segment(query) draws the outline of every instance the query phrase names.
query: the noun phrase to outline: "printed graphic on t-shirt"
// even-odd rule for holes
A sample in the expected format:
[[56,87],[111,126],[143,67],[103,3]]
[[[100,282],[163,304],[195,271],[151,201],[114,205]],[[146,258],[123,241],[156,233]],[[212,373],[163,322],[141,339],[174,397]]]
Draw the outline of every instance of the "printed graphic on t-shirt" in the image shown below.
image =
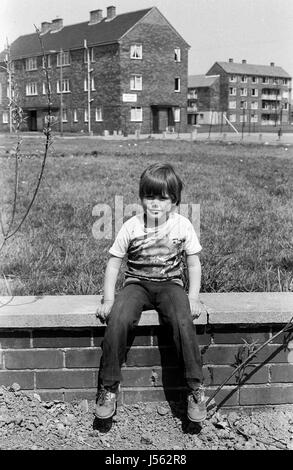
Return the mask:
[[148,237],[148,235],[131,240],[128,250],[128,259],[126,275],[129,275],[133,277],[139,277],[152,278],[158,280],[164,280],[172,278],[181,278],[182,274],[181,265],[184,239],[172,238],[165,234],[166,235],[160,236],[152,235]]
[[201,246],[193,227],[189,220],[177,213],[172,213],[167,222],[153,229],[145,227],[143,215],[137,215],[128,220],[121,228],[113,245],[109,250],[110,254],[122,258],[127,254],[127,268],[125,273],[126,281],[129,279],[164,281],[169,280],[176,282],[182,285],[184,276],[184,254],[195,254],[201,251]]

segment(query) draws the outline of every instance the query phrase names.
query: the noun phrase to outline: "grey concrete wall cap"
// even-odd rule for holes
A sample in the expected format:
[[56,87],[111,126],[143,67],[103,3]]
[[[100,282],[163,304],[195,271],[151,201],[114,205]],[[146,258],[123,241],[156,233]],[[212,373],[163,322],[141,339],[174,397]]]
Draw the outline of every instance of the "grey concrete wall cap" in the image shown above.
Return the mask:
[[[89,295],[87,296],[46,296],[40,297],[30,296],[0,297],[0,328],[59,328],[82,327],[96,327],[104,325],[96,318],[95,312],[101,296]],[[285,293],[223,293],[201,294],[200,298],[204,307],[204,312],[195,323],[199,325],[212,324],[258,324],[287,323],[293,315],[293,293],[287,292]],[[145,311],[142,316],[138,326],[153,325],[159,325],[158,313],[154,311]]]

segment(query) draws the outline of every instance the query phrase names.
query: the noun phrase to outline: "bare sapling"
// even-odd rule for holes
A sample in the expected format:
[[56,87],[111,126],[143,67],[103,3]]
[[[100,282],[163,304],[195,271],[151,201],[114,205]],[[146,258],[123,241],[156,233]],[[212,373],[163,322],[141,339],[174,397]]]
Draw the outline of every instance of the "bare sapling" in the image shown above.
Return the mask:
[[[5,69],[8,75],[9,91],[9,99],[10,129],[17,137],[16,145],[12,153],[15,163],[13,189],[13,198],[10,216],[4,222],[3,209],[0,209],[0,227],[1,231],[0,252],[0,257],[2,251],[8,240],[12,238],[20,229],[27,218],[30,212],[38,194],[44,174],[45,167],[50,147],[53,143],[52,136],[52,124],[53,120],[52,111],[51,92],[50,79],[47,58],[39,29],[35,25],[36,33],[39,38],[43,59],[46,88],[47,110],[43,132],[45,137],[44,149],[41,162],[41,166],[33,192],[28,205],[25,211],[21,216],[20,221],[15,222],[17,211],[17,204],[19,200],[19,175],[21,159],[21,148],[22,140],[20,132],[21,126],[25,119],[23,110],[19,104],[19,96],[16,85],[13,79],[13,65],[9,47],[7,47],[7,52],[5,64]],[[3,271],[2,274],[8,295],[12,295],[5,275]]]

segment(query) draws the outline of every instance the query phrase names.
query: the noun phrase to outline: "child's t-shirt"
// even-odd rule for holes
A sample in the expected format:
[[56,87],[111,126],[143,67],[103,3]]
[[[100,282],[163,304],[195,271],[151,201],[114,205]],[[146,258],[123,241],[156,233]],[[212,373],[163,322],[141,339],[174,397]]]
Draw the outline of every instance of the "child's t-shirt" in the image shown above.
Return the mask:
[[184,251],[187,255],[198,254],[202,249],[192,223],[185,217],[175,212],[171,213],[167,221],[157,227],[147,228],[144,221],[144,214],[139,214],[126,221],[120,230],[113,245],[108,252],[112,255],[121,258],[127,255],[127,267],[125,273],[125,284],[133,280],[140,281],[148,280],[155,281],[173,281],[183,286],[184,280],[184,266],[183,261]]

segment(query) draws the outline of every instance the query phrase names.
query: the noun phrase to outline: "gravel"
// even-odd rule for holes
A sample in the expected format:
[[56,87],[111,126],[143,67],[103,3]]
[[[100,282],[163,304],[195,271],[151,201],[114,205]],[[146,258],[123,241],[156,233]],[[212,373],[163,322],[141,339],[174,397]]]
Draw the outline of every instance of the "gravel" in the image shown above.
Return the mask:
[[99,421],[94,416],[94,401],[83,400],[67,403],[56,400],[43,402],[37,393],[22,391],[18,384],[14,384],[10,387],[0,387],[0,450],[132,450],[237,450],[280,450],[293,449],[293,408],[288,406],[245,409],[224,409],[216,411],[215,407],[211,407],[208,413],[208,419],[201,425],[189,421],[186,417],[186,407],[185,403],[153,402],[119,406],[117,413],[111,420]]

